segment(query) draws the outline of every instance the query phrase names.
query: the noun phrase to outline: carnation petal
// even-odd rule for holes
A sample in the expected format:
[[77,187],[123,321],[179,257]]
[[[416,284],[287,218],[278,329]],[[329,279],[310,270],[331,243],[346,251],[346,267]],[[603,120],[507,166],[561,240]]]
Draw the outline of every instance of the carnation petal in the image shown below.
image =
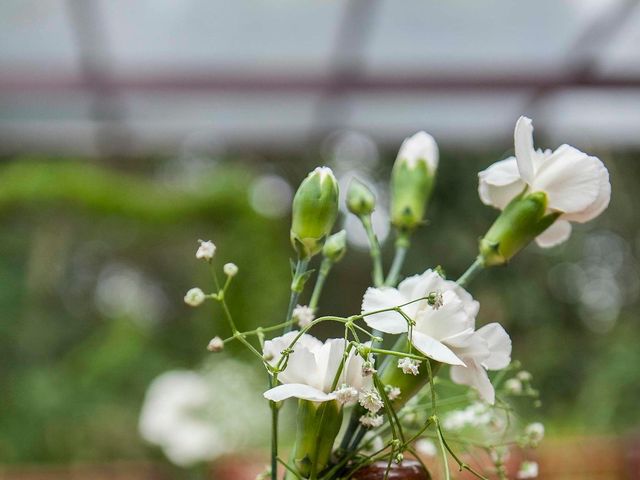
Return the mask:
[[568,221],[562,220],[557,220],[542,233],[536,237],[536,243],[542,248],[550,248],[558,245],[566,241],[570,236],[572,229],[571,225]]
[[[407,299],[400,294],[397,289],[388,287],[382,288],[368,288],[364,296],[362,304],[362,312],[365,313],[393,307],[406,303]],[[393,334],[399,334],[407,331],[407,324],[404,318],[398,312],[392,311],[388,311],[365,316],[364,319],[367,325],[382,332]]]
[[531,119],[521,116],[517,121],[514,133],[514,140],[517,165],[521,177],[527,184],[531,185],[534,179],[534,165],[533,160],[535,155],[535,151],[533,141],[533,127]]
[[591,157],[577,149],[568,145],[562,145],[551,154],[540,166],[536,174],[535,180],[532,186],[532,191],[544,191],[547,195],[549,209],[569,214],[578,214],[582,213],[595,203],[599,195],[602,175],[601,162],[597,157]]
[[264,392],[263,395],[266,399],[277,402],[292,398],[297,398],[317,402],[326,402],[335,398],[335,394],[327,394],[320,390],[311,386],[303,384],[292,383],[290,384],[282,384]]
[[599,188],[598,195],[593,203],[586,209],[581,212],[569,214],[565,214],[561,217],[568,221],[584,223],[593,219],[600,215],[609,205],[611,194],[611,187],[609,173],[607,169],[601,161],[599,161]]
[[492,405],[495,403],[495,390],[489,379],[486,371],[476,360],[469,360],[466,367],[458,366],[451,367],[450,374],[452,381],[458,384],[466,385],[475,388],[478,392],[483,400]]
[[486,325],[477,330],[477,333],[483,337],[487,342],[490,353],[490,357],[482,361],[482,365],[489,370],[499,370],[507,367],[511,360],[512,343],[508,334],[499,323],[495,322]]
[[422,353],[426,356],[434,360],[452,365],[465,365],[465,363],[459,358],[446,346],[437,340],[425,334],[414,331],[412,333],[411,340],[412,344]]
[[526,185],[520,175],[515,157],[512,157],[495,163],[486,169],[478,173],[479,184],[478,185],[478,192],[481,200],[484,204],[492,206],[499,209],[504,209],[512,199],[523,191]]

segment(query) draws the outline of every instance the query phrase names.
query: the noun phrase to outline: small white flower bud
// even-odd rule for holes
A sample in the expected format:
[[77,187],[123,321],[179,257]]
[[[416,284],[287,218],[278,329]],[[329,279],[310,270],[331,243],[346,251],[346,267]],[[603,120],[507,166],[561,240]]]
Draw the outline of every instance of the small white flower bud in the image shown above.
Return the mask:
[[193,306],[191,307],[196,307],[200,305],[205,301],[206,297],[205,293],[201,289],[196,287],[191,289],[185,294],[184,298],[184,302],[188,305]]
[[515,378],[511,378],[505,382],[505,390],[509,393],[516,395],[521,394],[523,390],[521,381],[519,379]]
[[226,263],[223,267],[223,271],[226,275],[230,277],[234,277],[238,272],[238,268],[236,264],[232,263]]
[[372,360],[368,360],[363,363],[362,368],[362,376],[364,377],[368,377],[373,375],[373,374],[377,372],[377,371],[374,367]]
[[301,328],[305,328],[310,325],[314,318],[314,311],[309,307],[305,305],[297,305],[294,309],[292,313],[292,317],[298,324]]
[[402,369],[403,373],[408,374],[415,375],[419,375],[419,366],[421,362],[407,357],[404,357],[398,361],[398,368]]
[[359,402],[361,406],[368,410],[373,414],[377,413],[383,406],[384,404],[378,392],[372,389],[367,389],[360,392],[359,398]]
[[216,247],[214,243],[210,241],[205,241],[199,240],[200,245],[196,253],[196,259],[203,259],[207,261],[212,259],[216,251]]
[[532,380],[532,376],[530,372],[524,370],[517,373],[516,377],[523,382],[528,382]]
[[395,463],[400,464],[404,459],[404,455],[402,453],[398,453],[395,457],[394,459]]
[[210,340],[210,341],[208,345],[207,346],[207,350],[211,352],[221,352],[224,348],[224,341],[219,337],[217,336]]
[[517,473],[517,479],[524,479],[537,478],[539,471],[538,463],[530,461],[526,461],[521,464],[519,471]]
[[545,432],[545,428],[543,424],[539,422],[535,422],[530,424],[525,427],[525,434],[527,438],[529,445],[533,447],[537,447],[543,439]]

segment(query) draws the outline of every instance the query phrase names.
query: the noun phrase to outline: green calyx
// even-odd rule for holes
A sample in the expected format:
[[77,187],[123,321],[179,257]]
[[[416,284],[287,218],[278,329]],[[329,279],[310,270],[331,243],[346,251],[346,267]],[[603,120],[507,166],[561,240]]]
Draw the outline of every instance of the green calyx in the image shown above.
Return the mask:
[[346,202],[348,210],[352,213],[359,216],[371,214],[375,208],[376,200],[372,191],[362,182],[357,179],[353,179],[350,183],[348,188]]
[[528,193],[524,192],[512,200],[505,208],[479,243],[480,257],[484,266],[504,265],[519,251],[549,227],[560,216],[559,212],[547,213],[547,195],[543,192]]
[[394,165],[391,176],[391,223],[401,231],[412,231],[422,223],[435,178],[435,172],[431,171],[426,161],[409,162],[401,157]]
[[333,263],[337,263],[343,258],[346,253],[347,247],[346,234],[346,230],[342,230],[328,237],[324,244],[322,252],[324,257],[328,259]]
[[316,169],[307,176],[298,189],[293,200],[292,211],[292,224],[290,234],[292,244],[301,258],[310,258],[321,251],[324,239],[329,235],[334,224],[338,213],[338,183],[330,169],[323,167]]
[[343,410],[336,400],[319,403],[303,400],[298,402],[296,440],[293,454],[294,466],[303,478],[316,478],[329,464],[334,442],[342,423]]

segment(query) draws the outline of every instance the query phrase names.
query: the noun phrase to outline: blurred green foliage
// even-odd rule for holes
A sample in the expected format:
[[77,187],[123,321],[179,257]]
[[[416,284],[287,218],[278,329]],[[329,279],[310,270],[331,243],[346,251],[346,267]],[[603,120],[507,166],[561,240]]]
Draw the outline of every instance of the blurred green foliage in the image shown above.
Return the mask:
[[[220,164],[188,186],[163,181],[155,175],[162,162],[153,162],[134,174],[79,161],[15,159],[0,168],[0,353],[0,459],[6,463],[96,461],[157,456],[158,452],[144,445],[137,435],[137,417],[147,385],[157,375],[169,369],[196,367],[207,353],[205,347],[212,335],[229,335],[218,308],[210,304],[194,310],[182,305],[182,294],[192,286],[212,289],[208,269],[194,257],[198,237],[216,242],[218,266],[233,260],[240,268],[228,300],[241,328],[280,322],[288,297],[290,244],[288,238],[288,219],[265,219],[253,211],[246,195],[256,171],[262,168],[238,161]],[[611,170],[614,195],[609,210],[595,223],[577,227],[567,245],[545,252],[533,246],[520,253],[508,267],[484,271],[469,288],[482,304],[479,322],[501,321],[514,338],[514,355],[531,371],[544,399],[541,411],[530,413],[551,422],[551,431],[590,432],[621,432],[639,425],[640,411],[636,404],[640,394],[640,328],[637,296],[626,299],[613,326],[600,332],[586,327],[579,301],[562,301],[549,274],[558,264],[581,261],[588,238],[599,232],[613,232],[628,248],[626,264],[637,274],[640,239],[634,205],[640,205],[640,165],[631,155],[601,156]],[[478,239],[490,225],[497,212],[480,204],[476,191],[476,173],[504,155],[491,151],[473,155],[445,151],[427,216],[429,224],[418,231],[402,274],[413,274],[441,264],[451,278],[460,275],[476,255]],[[369,284],[370,266],[367,252],[352,249],[331,275],[319,308],[323,313],[350,314],[359,311],[362,294]],[[273,159],[268,166],[296,185],[313,165],[296,159]],[[376,175],[387,179],[394,155],[390,151]],[[387,268],[392,254],[392,240],[384,248]]]

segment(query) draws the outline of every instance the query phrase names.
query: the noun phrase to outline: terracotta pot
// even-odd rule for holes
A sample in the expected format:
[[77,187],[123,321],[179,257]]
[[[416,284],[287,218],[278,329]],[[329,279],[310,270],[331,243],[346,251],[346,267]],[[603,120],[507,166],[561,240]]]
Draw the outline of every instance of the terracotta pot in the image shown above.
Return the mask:
[[[418,461],[408,459],[399,464],[392,463],[387,480],[431,480],[431,476]],[[352,478],[356,480],[383,480],[388,466],[388,461],[380,461],[363,468],[357,471]]]

